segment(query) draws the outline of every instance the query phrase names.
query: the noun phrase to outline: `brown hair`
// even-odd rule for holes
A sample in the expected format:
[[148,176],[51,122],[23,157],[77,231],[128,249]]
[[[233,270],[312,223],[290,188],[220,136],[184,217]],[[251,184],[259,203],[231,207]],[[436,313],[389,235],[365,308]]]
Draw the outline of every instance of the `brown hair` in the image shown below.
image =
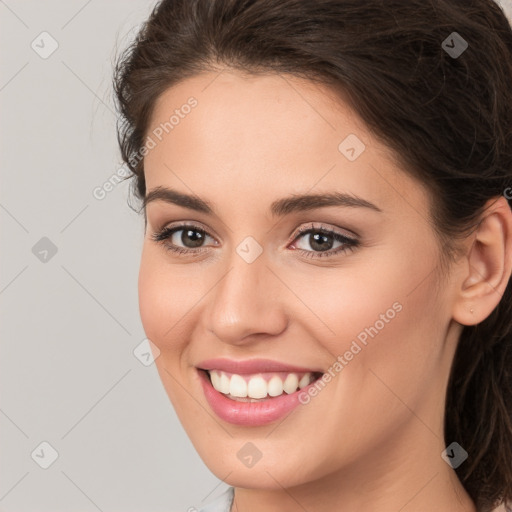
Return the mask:
[[[135,193],[140,200],[145,197],[144,161],[140,157],[154,103],[167,88],[198,73],[230,67],[248,73],[267,72],[286,73],[330,85],[346,98],[372,131],[393,150],[404,170],[422,181],[432,194],[432,219],[445,256],[456,252],[456,241],[473,229],[487,201],[505,193],[510,203],[512,189],[512,30],[502,10],[491,0],[162,0],[157,4],[132,43],[119,58],[114,71],[115,100],[119,112],[118,139],[123,159],[135,178]],[[445,438],[448,444],[456,440],[469,454],[469,459],[455,470],[466,489],[480,510],[489,510],[503,502],[512,502],[512,286],[510,278],[504,294],[495,310],[478,325],[464,327],[454,359],[446,397]],[[449,54],[443,42],[453,35],[456,31],[469,45],[459,57]]]

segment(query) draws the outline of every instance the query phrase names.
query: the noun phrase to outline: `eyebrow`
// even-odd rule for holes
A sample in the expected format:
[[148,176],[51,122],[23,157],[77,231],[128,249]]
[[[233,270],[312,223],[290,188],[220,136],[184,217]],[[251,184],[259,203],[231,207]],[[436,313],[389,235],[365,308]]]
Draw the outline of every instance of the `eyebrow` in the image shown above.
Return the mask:
[[[295,212],[311,210],[318,208],[333,206],[352,207],[358,207],[367,208],[379,212],[383,212],[380,208],[369,201],[351,194],[336,192],[331,193],[315,194],[296,194],[274,201],[270,207],[270,211],[273,216],[283,216]],[[159,200],[210,215],[215,214],[215,211],[211,203],[196,196],[187,194],[165,187],[159,186],[148,192],[143,201],[143,210],[151,202]]]

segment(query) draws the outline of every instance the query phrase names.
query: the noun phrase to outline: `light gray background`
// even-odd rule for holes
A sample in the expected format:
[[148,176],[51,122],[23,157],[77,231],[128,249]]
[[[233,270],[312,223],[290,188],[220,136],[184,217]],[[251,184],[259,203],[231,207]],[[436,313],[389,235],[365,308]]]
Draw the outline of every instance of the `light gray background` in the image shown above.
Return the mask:
[[[1,71],[0,78],[1,170],[0,211],[1,233],[1,269],[0,284],[2,353],[0,359],[0,510],[5,512],[142,511],[183,511],[200,502],[220,483],[201,462],[176,417],[154,366],[145,367],[132,353],[145,337],[138,311],[137,280],[143,234],[143,218],[128,207],[128,181],[118,184],[103,200],[94,199],[93,190],[114,175],[121,165],[115,134],[115,119],[111,95],[111,63],[117,47],[124,48],[154,3],[143,0],[4,1],[0,2]],[[30,46],[42,31],[48,31],[60,46],[47,60],[40,57]],[[42,469],[30,455],[45,440],[56,449],[60,457],[47,469]],[[32,252],[32,247],[44,236],[57,245],[57,253],[44,264]],[[221,483],[214,495],[227,486]]]
[[[1,303],[0,414],[0,512],[116,511],[159,512],[183,511],[215,496],[227,487],[205,468],[178,421],[154,367],[142,364],[132,353],[145,337],[138,311],[137,280],[143,234],[143,218],[129,208],[129,181],[118,184],[99,201],[92,192],[110,179],[121,166],[115,134],[115,116],[111,93],[111,70],[117,49],[124,49],[155,3],[145,0],[71,0],[0,0],[1,187],[0,191],[1,253],[0,299]],[[34,40],[41,52],[49,50],[51,41],[41,32],[47,31],[59,46],[52,55],[44,59],[30,46]],[[44,440],[58,452],[58,458],[47,470],[39,466],[51,456]],[[33,253],[33,246],[44,252],[44,236],[57,247],[57,254]],[[512,13],[512,0],[502,0],[502,4]]]

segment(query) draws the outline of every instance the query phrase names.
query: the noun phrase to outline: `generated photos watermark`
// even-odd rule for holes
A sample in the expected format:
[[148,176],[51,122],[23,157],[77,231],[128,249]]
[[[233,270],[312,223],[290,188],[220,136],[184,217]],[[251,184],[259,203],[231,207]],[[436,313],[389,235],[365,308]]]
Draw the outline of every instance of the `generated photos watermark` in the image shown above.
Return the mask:
[[312,398],[318,395],[332,379],[336,377],[368,344],[369,338],[372,339],[376,337],[382,329],[394,319],[398,313],[402,311],[403,307],[401,303],[397,301],[385,312],[379,315],[379,319],[375,321],[373,325],[362,330],[351,343],[349,349],[337,357],[333,364],[324,373],[322,377],[299,393],[298,398],[300,403],[304,405],[308,404]]

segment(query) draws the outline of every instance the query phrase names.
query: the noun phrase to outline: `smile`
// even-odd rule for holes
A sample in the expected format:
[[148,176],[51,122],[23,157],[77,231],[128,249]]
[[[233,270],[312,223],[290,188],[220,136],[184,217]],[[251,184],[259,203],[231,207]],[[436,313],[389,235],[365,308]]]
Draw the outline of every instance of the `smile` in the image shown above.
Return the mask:
[[284,394],[291,394],[298,390],[305,387],[315,380],[314,374],[311,371],[303,374],[281,372],[281,373],[264,373],[249,375],[245,375],[231,374],[223,371],[211,370],[208,373],[214,389],[228,396],[231,400],[248,401],[261,399],[280,396]]
[[223,420],[233,424],[245,426],[256,426],[268,424],[285,416],[300,404],[298,397],[299,392],[311,385],[322,376],[322,372],[310,369],[294,367],[273,361],[265,360],[236,361],[225,359],[216,359],[203,362],[198,367],[198,372],[206,399],[214,413]]

